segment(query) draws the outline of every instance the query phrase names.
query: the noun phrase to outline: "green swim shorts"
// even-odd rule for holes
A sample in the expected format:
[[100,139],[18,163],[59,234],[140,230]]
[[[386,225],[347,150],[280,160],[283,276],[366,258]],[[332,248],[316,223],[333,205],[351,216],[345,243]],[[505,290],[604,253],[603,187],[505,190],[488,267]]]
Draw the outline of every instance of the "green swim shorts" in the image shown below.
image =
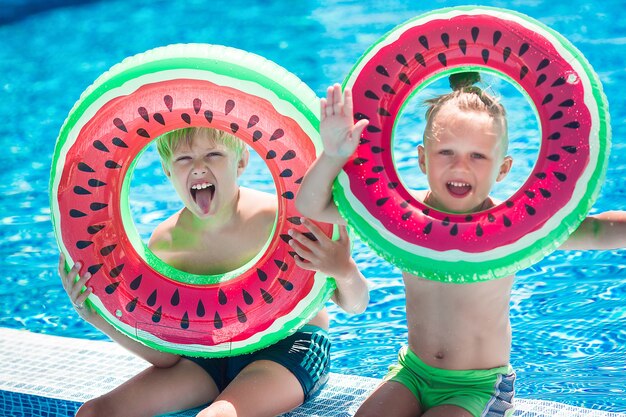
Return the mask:
[[427,365],[405,346],[399,351],[397,364],[390,366],[389,373],[385,376],[384,381],[396,381],[407,387],[416,397],[425,411],[436,406],[445,405],[454,405],[467,410],[475,417],[502,417],[513,416],[513,404],[515,373],[510,365],[487,370],[449,370],[437,368]]

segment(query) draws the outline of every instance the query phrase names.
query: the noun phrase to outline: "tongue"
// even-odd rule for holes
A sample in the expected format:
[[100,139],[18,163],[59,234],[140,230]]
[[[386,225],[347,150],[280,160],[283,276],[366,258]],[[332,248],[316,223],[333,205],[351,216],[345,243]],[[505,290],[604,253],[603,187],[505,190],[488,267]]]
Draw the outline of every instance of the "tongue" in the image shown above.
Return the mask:
[[204,214],[208,214],[213,194],[212,190],[209,188],[204,188],[206,189],[197,190],[195,196],[195,200],[197,204],[200,208]]
[[469,185],[457,186],[450,184],[448,184],[448,189],[452,195],[462,196],[466,194],[471,190],[471,186]]

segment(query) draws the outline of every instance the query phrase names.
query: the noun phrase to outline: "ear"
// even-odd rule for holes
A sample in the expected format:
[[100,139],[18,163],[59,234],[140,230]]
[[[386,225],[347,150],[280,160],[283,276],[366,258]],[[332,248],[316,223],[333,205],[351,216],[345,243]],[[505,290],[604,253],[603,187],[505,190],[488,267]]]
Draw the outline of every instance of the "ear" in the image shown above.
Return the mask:
[[425,153],[425,149],[423,145],[418,145],[418,160],[420,169],[425,175],[426,173],[426,163],[425,159],[426,157]]
[[161,165],[164,172],[167,177],[169,178],[171,177],[171,173],[167,166],[166,165],[163,161],[161,161]]
[[237,164],[237,177],[239,177],[244,171],[248,164],[250,155],[247,146],[243,148],[243,150],[240,158]]
[[499,182],[504,179],[511,169],[513,161],[512,157],[508,156],[506,156],[500,166],[500,169],[498,175],[495,182]]

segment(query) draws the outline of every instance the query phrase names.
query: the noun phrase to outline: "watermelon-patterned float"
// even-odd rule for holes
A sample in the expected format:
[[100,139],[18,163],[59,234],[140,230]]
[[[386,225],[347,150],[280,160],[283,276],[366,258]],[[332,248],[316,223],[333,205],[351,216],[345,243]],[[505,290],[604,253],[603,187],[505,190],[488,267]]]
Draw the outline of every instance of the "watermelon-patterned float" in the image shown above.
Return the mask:
[[[341,171],[335,184],[334,196],[340,211],[352,229],[376,252],[402,269],[426,278],[448,282],[474,282],[504,277],[532,264],[559,246],[586,216],[599,192],[608,160],[610,137],[608,106],[597,76],[579,51],[555,31],[524,15],[500,9],[477,7],[459,7],[438,10],[410,20],[387,33],[363,55],[344,81],[344,86],[353,90],[355,119],[368,118],[369,122],[357,150]],[[406,100],[432,81],[451,74],[469,70],[485,71],[501,75],[522,90],[533,103],[541,126],[541,143],[537,161],[529,177],[520,189],[503,203],[489,210],[469,215],[440,212],[417,201],[398,177],[392,155],[394,123]]]
[[[306,169],[315,158],[319,140],[318,98],[304,83],[281,67],[259,56],[228,47],[189,43],[158,48],[125,60],[100,77],[83,94],[71,111],[60,132],[54,153],[50,187],[52,217],[57,240],[70,265],[80,260],[93,275],[90,281],[93,291],[88,300],[93,308],[115,327],[133,339],[160,350],[199,356],[225,356],[246,353],[269,345],[297,330],[319,311],[334,289],[334,281],[295,266],[287,232],[291,228],[300,228],[300,215],[295,208],[295,194]],[[273,234],[264,251],[249,265],[220,276],[192,275],[172,268],[159,259],[142,243],[130,215],[128,195],[133,167],[142,151],[159,135],[172,130],[191,126],[211,127],[230,132],[246,142],[264,158],[275,182],[278,201],[278,214]],[[328,224],[321,228],[329,235],[332,231]]]

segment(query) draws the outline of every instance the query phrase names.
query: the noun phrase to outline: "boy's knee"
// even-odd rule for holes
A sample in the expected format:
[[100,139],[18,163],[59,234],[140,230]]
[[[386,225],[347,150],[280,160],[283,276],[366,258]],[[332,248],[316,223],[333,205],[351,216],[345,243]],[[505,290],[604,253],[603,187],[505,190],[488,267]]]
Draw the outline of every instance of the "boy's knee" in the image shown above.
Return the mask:
[[77,412],[75,416],[78,417],[114,417],[119,415],[119,414],[112,405],[108,403],[104,397],[101,397],[89,400],[82,405]]

